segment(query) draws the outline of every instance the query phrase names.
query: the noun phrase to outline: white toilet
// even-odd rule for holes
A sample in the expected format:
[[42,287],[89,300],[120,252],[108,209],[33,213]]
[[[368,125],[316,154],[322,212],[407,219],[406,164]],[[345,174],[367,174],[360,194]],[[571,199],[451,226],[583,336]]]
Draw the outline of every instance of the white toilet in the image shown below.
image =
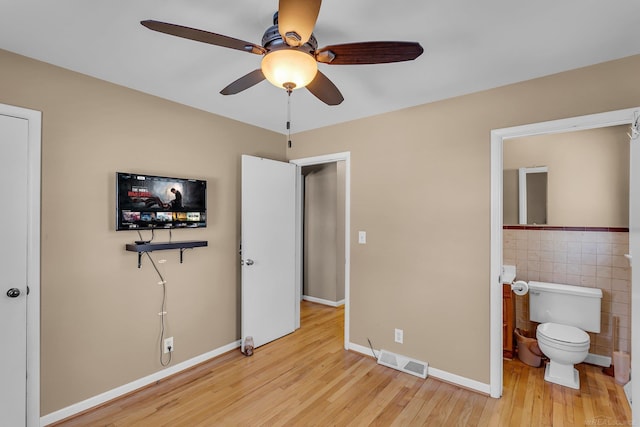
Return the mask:
[[586,359],[590,345],[590,337],[585,331],[600,333],[600,315],[602,291],[596,288],[590,288],[559,284],[529,281],[529,304],[530,320],[541,324],[537,327],[536,336],[540,350],[550,359],[550,363],[546,366],[544,380],[576,389],[580,389],[579,374],[574,365],[582,362]]

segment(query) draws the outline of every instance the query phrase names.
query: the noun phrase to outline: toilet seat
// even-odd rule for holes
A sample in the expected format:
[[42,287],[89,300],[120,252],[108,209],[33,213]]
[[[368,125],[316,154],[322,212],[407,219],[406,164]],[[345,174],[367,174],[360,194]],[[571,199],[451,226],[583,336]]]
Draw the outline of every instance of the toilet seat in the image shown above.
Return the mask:
[[582,347],[590,344],[590,337],[586,332],[576,327],[553,323],[545,323],[538,326],[536,334],[538,339],[557,343],[569,347]]

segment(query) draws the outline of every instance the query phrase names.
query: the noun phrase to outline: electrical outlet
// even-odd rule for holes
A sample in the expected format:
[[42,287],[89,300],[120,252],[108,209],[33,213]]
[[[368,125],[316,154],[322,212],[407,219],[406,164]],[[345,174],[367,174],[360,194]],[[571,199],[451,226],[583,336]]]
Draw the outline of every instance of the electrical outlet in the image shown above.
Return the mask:
[[169,338],[164,339],[164,349],[163,353],[167,353],[172,352],[175,350],[174,345],[173,337],[169,337]]
[[396,327],[395,332],[395,342],[398,343],[402,344],[403,342],[403,330],[401,329],[397,329]]

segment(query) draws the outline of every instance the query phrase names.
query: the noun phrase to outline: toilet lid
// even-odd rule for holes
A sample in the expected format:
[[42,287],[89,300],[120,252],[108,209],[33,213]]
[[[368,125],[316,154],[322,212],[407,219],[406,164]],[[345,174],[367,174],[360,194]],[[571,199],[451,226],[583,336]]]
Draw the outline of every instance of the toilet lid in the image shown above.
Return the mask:
[[551,323],[545,323],[538,326],[537,331],[540,334],[552,340],[575,344],[580,344],[588,342],[590,339],[588,334],[584,331],[575,327],[566,325]]

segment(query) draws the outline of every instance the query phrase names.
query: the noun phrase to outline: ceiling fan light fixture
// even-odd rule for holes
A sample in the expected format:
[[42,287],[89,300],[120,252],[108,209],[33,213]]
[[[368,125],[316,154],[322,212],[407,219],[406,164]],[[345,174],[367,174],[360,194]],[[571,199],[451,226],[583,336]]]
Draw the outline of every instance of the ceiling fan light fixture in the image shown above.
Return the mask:
[[276,87],[288,89],[293,88],[298,89],[306,86],[315,78],[317,71],[317,63],[314,57],[310,54],[300,50],[286,48],[269,52],[262,58],[261,69],[266,79]]

